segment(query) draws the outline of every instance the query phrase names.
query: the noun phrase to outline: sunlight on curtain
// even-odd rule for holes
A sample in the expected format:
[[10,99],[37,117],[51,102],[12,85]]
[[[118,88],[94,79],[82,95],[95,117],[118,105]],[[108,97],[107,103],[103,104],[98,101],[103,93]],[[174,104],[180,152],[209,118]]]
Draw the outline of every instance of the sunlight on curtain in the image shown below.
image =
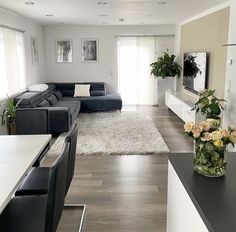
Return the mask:
[[150,63],[154,61],[155,55],[155,40],[150,37],[129,37],[125,38],[120,38],[118,42],[118,61],[119,91],[122,97],[123,103],[127,105],[131,104],[150,105],[154,105],[154,79],[150,75]]
[[12,95],[25,87],[25,66],[24,45],[24,36],[22,32],[15,31],[10,29],[0,28],[0,98],[4,98],[8,95]]
[[174,37],[152,37],[122,37],[118,38],[118,83],[119,93],[121,94],[124,105],[153,105],[157,104],[158,100],[157,85],[157,80],[150,76],[150,64],[155,61],[157,56],[161,56],[165,52],[173,53],[174,47]]

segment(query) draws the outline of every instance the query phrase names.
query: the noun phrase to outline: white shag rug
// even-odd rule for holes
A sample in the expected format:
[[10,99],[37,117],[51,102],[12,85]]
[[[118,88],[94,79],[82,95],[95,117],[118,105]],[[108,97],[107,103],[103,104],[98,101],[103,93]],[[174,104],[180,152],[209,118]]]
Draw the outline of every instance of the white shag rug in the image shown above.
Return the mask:
[[[142,155],[166,153],[170,151],[168,148],[162,137],[150,117],[133,112],[113,112],[111,113],[90,113],[92,114],[81,113],[78,119],[79,127],[77,147],[77,155]],[[48,155],[59,155],[62,147],[66,133],[62,133],[55,141],[50,150]]]

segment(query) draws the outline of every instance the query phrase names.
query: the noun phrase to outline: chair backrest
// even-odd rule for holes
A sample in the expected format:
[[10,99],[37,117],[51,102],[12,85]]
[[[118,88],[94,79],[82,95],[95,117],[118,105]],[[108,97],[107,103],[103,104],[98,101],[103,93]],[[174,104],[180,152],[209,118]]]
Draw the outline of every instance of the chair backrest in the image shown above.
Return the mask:
[[76,156],[76,152],[78,132],[78,124],[75,124],[72,129],[68,134],[65,139],[65,142],[69,142],[70,143],[70,147],[68,163],[67,175],[66,190],[66,195],[68,191],[74,175],[75,165]]
[[61,153],[50,170],[49,179],[48,197],[46,215],[45,232],[56,232],[57,227],[61,217],[62,212],[64,205],[65,194],[66,186],[67,174],[68,160],[70,147],[70,143],[66,142],[65,143]]

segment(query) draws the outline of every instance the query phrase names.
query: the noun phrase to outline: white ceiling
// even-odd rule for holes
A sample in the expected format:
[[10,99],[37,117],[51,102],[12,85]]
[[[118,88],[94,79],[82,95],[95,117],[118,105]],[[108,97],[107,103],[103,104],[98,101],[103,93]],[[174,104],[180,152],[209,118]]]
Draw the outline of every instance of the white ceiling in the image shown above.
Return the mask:
[[[7,9],[31,19],[44,25],[61,23],[68,24],[100,25],[104,24],[115,25],[128,25],[151,24],[175,24],[187,19],[204,11],[214,7],[227,1],[228,0],[0,0],[0,7]],[[26,5],[25,1],[33,1],[35,5]],[[104,1],[108,3],[105,5],[98,5],[98,1]],[[52,17],[47,17],[46,14],[52,14]],[[166,1],[166,4],[158,4],[164,1]],[[118,21],[122,18],[123,22]],[[102,15],[108,15],[106,16],[100,16]]]

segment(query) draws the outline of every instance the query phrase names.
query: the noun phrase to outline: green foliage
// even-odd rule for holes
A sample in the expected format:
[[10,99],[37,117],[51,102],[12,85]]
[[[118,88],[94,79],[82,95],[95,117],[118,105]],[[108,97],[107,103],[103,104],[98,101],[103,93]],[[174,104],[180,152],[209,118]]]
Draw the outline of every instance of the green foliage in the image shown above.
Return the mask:
[[213,118],[218,119],[221,113],[221,110],[224,110],[223,105],[222,107],[221,102],[223,102],[226,100],[217,98],[214,94],[215,94],[215,90],[205,90],[199,94],[199,99],[195,104],[194,108],[191,110],[196,110],[197,113],[200,112],[208,118]]
[[210,143],[196,142],[195,144],[194,165],[194,169],[199,173],[205,176],[212,177],[218,177],[224,175],[226,171],[226,166],[227,164],[225,155],[227,154],[225,146],[221,148],[217,147]]
[[8,97],[8,99],[5,104],[3,104],[1,108],[3,108],[3,111],[1,115],[1,124],[4,125],[8,125],[15,122],[16,120],[16,110],[18,106],[21,101],[20,99],[15,105],[14,103],[14,99],[12,97]]
[[175,55],[169,55],[168,53],[164,53],[164,55],[160,57],[158,57],[157,61],[151,64],[150,63],[151,69],[151,74],[155,77],[160,78],[160,77],[164,79],[169,76],[173,77],[178,76],[179,78],[182,70],[182,69],[180,65],[175,62]]

